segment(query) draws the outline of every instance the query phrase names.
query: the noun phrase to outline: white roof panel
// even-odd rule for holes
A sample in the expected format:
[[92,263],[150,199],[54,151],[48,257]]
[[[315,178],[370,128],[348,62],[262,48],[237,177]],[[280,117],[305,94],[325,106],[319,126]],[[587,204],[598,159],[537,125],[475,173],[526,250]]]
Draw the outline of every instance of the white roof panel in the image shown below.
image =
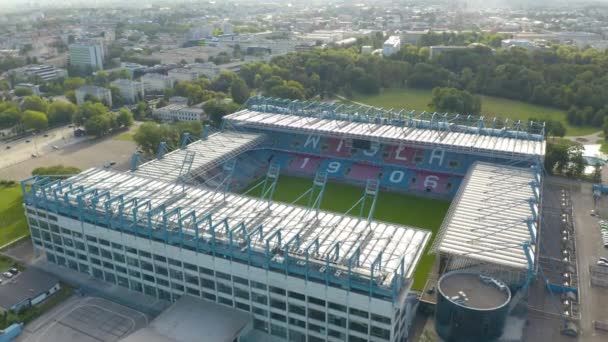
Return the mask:
[[545,152],[545,140],[539,140],[527,139],[523,134],[518,138],[506,136],[495,136],[453,131],[445,131],[408,127],[403,127],[363,122],[350,122],[342,120],[311,117],[277,113],[264,113],[246,109],[229,115],[224,118],[225,121],[257,128],[269,128],[307,132],[313,134],[321,134],[337,136],[348,135],[355,138],[368,139],[388,139],[395,143],[423,144],[436,144],[445,148],[471,149],[480,152],[495,154],[505,154],[512,157],[543,156]]
[[[478,162],[472,166],[451,206],[447,216],[444,221],[439,237],[435,243],[435,250],[444,253],[462,256],[472,259],[521,269],[528,268],[528,262],[523,248],[524,244],[531,241],[531,237],[528,222],[533,216],[530,202],[536,197],[532,185],[535,181],[535,171],[531,168],[522,168]],[[533,232],[536,236],[536,224],[533,222]],[[534,245],[532,245],[532,257],[534,257]]]
[[205,140],[199,140],[187,145],[185,149],[177,149],[164,155],[163,159],[155,159],[141,165],[134,172],[135,174],[155,179],[167,181],[176,181],[180,174],[180,167],[183,163],[187,153],[191,151],[195,153],[190,173],[194,175],[208,170],[224,161],[226,161],[256,146],[264,140],[265,136],[261,134],[245,133],[231,131],[229,132],[219,132],[211,135]]
[[[365,220],[322,211],[318,213],[307,208],[288,204],[272,202],[268,211],[268,203],[262,200],[237,194],[228,193],[224,199],[223,193],[195,186],[175,187],[174,183],[146,178],[134,173],[119,173],[111,170],[91,169],[69,179],[74,181],[73,188],[82,185],[85,190],[96,189],[100,192],[105,190],[109,191],[112,197],[122,195],[125,202],[137,198],[138,206],[150,199],[154,208],[164,204],[167,213],[180,206],[183,214],[195,210],[198,218],[212,211],[215,223],[227,218],[231,228],[243,222],[250,231],[263,224],[263,239],[256,234],[252,236],[252,247],[262,251],[266,249],[266,239],[278,231],[282,232],[281,249],[298,233],[301,239],[301,249],[319,241],[319,254],[311,256],[311,260],[324,264],[326,254],[331,253],[337,244],[339,249],[338,258],[330,261],[334,267],[347,267],[348,259],[360,249],[360,267],[355,267],[354,272],[369,275],[369,267],[382,253],[382,270],[378,273],[388,276],[399,269],[400,260],[404,258],[404,269],[406,276],[410,277],[431,235],[429,231],[393,224],[373,221],[369,224]],[[74,205],[78,204],[78,193],[68,195]],[[95,208],[104,208],[105,198],[100,198]],[[194,234],[193,228],[184,226],[184,234]],[[168,223],[177,225],[176,218],[171,217]],[[117,211],[120,203],[114,202],[112,208]],[[234,236],[235,242],[240,243],[243,238]],[[145,213],[140,213],[140,219],[146,217]],[[385,285],[389,285],[390,279],[386,278]],[[200,235],[208,234],[201,230]]]

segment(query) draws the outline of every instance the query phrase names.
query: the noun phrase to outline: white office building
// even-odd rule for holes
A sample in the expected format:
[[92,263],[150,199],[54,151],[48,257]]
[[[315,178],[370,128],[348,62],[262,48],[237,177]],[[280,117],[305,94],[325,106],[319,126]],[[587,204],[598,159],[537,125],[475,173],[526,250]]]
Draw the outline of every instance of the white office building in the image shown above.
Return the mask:
[[196,81],[200,75],[198,71],[187,68],[177,68],[168,71],[168,75],[173,81],[180,82],[189,82]]
[[397,52],[401,49],[401,38],[398,36],[391,36],[384,42],[383,47],[383,56],[389,56]]
[[102,87],[90,85],[86,85],[76,89],[75,94],[78,105],[82,105],[86,100],[88,95],[96,98],[100,100],[105,103],[108,107],[112,107],[112,97],[111,92],[109,89]]
[[153,111],[152,115],[157,118],[164,122],[189,121],[203,121],[206,117],[204,111],[200,108],[192,107],[182,104],[170,104],[164,107],[156,109]]
[[175,81],[174,79],[166,75],[155,73],[147,73],[141,77],[141,81],[143,85],[145,93],[163,93],[167,89],[173,88]]
[[51,81],[56,79],[63,78],[67,76],[66,70],[57,68],[55,66],[47,65],[29,65],[24,67],[14,69],[9,72],[13,74],[18,78],[24,79],[34,77],[39,77],[44,81]]
[[142,82],[134,81],[126,79],[118,79],[111,82],[111,85],[117,87],[122,98],[126,103],[136,103],[144,98],[144,88]]
[[97,42],[80,42],[69,45],[69,59],[70,65],[81,68],[90,68],[93,70],[103,70],[104,48],[102,44]]

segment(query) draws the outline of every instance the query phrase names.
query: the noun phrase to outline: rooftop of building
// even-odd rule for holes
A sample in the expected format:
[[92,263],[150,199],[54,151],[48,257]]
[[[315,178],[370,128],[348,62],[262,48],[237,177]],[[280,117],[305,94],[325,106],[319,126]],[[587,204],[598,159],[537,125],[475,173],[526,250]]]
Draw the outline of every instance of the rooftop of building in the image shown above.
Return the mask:
[[501,307],[509,303],[511,296],[510,290],[506,285],[495,279],[478,274],[453,272],[445,274],[438,283],[438,287],[439,293],[444,295],[451,301],[459,305],[480,310],[489,310]]
[[529,255],[533,262],[536,239],[537,225],[535,217],[538,213],[539,176],[534,168],[524,168],[477,162],[471,168],[462,183],[456,196],[453,201],[436,240],[434,248],[438,252],[518,269],[528,269],[529,263],[523,246],[529,243],[532,251]]
[[254,147],[264,140],[264,136],[260,134],[229,132],[223,132],[210,135],[207,139],[195,141],[183,148],[178,148],[171,152],[164,155],[162,159],[155,159],[143,164],[134,172],[138,175],[149,177],[160,180],[171,181],[177,180],[180,175],[180,171],[179,167],[188,153],[195,153],[191,169],[188,177],[194,177],[198,174],[213,168],[245,151]]
[[170,77],[168,76],[163,74],[157,73],[147,73],[143,75],[142,78],[152,78],[163,79],[167,79]]
[[109,89],[103,87],[92,85],[85,85],[76,89],[76,91],[81,92],[100,92],[109,91]]
[[480,154],[484,153],[493,157],[502,156],[510,159],[535,158],[545,155],[544,124],[527,127],[527,124],[505,122],[497,119],[488,119],[465,116],[434,113],[396,112],[373,107],[337,105],[300,101],[286,102],[282,100],[253,97],[246,104],[247,109],[225,116],[224,120],[228,125],[278,130],[304,134],[316,134],[341,138],[363,139],[395,144],[407,144],[423,148],[441,148]]
[[189,110],[187,111],[195,112],[204,113],[204,110],[200,108],[196,107],[192,107],[185,104],[175,103],[169,103],[169,104],[163,107],[155,109],[154,112],[169,112],[178,111]]
[[122,339],[121,342],[187,342],[203,340],[207,342],[233,342],[251,324],[252,316],[242,311],[209,301],[191,296],[184,295],[157,317],[147,326]]
[[90,169],[66,180],[48,183],[43,179],[37,179],[25,196],[26,203],[52,209],[60,214],[79,219],[81,212],[100,227],[106,227],[108,217],[120,217],[121,230],[139,235],[143,232],[155,240],[178,239],[186,246],[195,246],[214,249],[214,254],[228,253],[233,260],[243,260],[255,267],[271,264],[281,270],[307,275],[310,280],[319,279],[324,283],[358,286],[367,294],[374,288],[390,296],[407,284],[431,236],[431,232],[401,225],[362,219],[314,209],[215,190],[140,176],[134,173],[122,173],[104,169]]
[[14,279],[5,281],[5,284],[0,285],[0,307],[7,309],[26,300],[33,298],[47,291],[58,283],[58,279],[51,275],[41,271],[29,268],[16,275]]
[[140,84],[139,82],[127,79],[117,79],[111,82],[112,85],[125,86],[133,86],[133,85],[137,86]]

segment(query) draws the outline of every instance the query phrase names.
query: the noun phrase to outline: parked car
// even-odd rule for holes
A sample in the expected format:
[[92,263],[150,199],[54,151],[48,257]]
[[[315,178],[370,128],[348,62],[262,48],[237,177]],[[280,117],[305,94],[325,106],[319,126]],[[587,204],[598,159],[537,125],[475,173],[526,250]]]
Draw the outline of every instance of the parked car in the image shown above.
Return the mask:
[[7,149],[7,150],[11,148],[12,147],[7,145],[5,149]]
[[53,149],[57,150],[60,148],[56,145],[51,146],[53,147]]
[[15,267],[13,267],[9,269],[8,272],[13,273],[11,274],[16,274],[20,271]]
[[597,261],[597,265],[599,266],[608,267],[608,262],[601,261]]
[[604,257],[600,257],[599,260],[602,261],[607,262],[608,264],[608,258]]
[[44,134],[44,137],[48,137],[48,134]]
[[12,278],[13,276],[13,274],[9,272],[3,272],[2,275],[7,278]]
[[31,142],[31,141],[29,139],[24,142],[29,143]]

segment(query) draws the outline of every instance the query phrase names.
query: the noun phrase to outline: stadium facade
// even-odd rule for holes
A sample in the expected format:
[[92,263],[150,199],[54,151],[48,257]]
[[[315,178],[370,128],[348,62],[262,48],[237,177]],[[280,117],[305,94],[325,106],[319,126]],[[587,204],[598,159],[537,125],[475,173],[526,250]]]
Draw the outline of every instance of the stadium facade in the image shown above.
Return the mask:
[[[129,173],[93,168],[65,180],[35,177],[22,182],[27,216],[35,248],[44,251],[49,261],[89,275],[97,279],[173,302],[184,295],[196,296],[251,313],[255,329],[283,339],[297,341],[406,341],[417,301],[411,290],[413,272],[432,235],[429,231],[373,220],[374,207],[380,190],[451,199],[457,196],[469,173],[481,165],[527,170],[542,160],[545,146],[543,127],[469,117],[384,111],[370,108],[270,99],[257,97],[249,100],[245,109],[225,117],[221,132],[210,133],[207,129],[201,137],[184,136],[180,147],[161,143],[156,158],[147,162],[136,152]],[[362,185],[361,208],[372,203],[368,215],[351,216],[325,212],[319,209],[326,185],[329,180]],[[272,197],[281,173],[311,177],[311,188],[299,198],[309,199],[307,206],[274,202]],[[262,179],[253,188],[261,189],[261,198],[254,198],[241,193],[258,179]],[[512,254],[511,258],[530,260],[524,252]],[[456,235],[451,241],[455,246],[462,242]]]

